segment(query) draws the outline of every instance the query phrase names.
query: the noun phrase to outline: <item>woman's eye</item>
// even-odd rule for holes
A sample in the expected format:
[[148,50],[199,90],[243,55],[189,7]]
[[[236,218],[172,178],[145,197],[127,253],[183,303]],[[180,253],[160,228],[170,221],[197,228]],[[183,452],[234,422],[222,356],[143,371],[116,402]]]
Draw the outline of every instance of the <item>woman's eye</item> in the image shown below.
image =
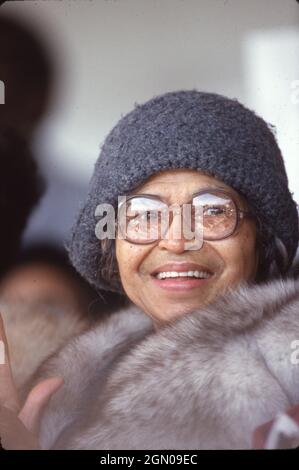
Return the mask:
[[205,215],[222,215],[226,212],[225,211],[222,207],[209,207],[205,209],[204,212]]

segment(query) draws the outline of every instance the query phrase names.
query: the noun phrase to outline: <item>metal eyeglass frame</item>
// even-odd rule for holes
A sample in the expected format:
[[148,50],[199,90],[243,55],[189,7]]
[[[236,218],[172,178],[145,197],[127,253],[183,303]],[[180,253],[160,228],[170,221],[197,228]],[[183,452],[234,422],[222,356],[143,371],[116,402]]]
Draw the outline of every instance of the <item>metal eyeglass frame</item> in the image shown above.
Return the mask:
[[[231,233],[223,237],[216,239],[208,237],[203,237],[203,240],[213,241],[217,241],[225,239],[233,235],[241,222],[245,217],[249,217],[256,218],[256,216],[251,210],[247,211],[240,209],[236,201],[234,196],[227,191],[222,189],[212,188],[207,187],[193,194],[191,198],[188,202],[181,204],[180,207],[184,204],[192,204],[193,199],[198,196],[202,194],[209,193],[219,193],[223,194],[229,198],[232,202],[235,208],[237,216],[235,226]],[[121,203],[118,209],[118,212],[122,206],[129,201],[134,198],[141,197],[145,197],[149,199],[153,199],[158,200],[164,203],[169,207],[169,205],[164,198],[156,195],[140,193],[126,197],[126,200]],[[137,242],[132,240],[128,237],[125,236],[124,240],[134,244],[151,244],[157,242],[163,238],[163,236],[151,241],[147,241]],[[117,220],[115,225],[121,227]]]

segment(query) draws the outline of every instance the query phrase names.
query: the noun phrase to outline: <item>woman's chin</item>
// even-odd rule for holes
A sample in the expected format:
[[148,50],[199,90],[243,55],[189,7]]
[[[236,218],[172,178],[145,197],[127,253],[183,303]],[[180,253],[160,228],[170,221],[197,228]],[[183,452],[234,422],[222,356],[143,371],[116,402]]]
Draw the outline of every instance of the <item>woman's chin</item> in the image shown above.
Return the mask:
[[158,324],[162,325],[191,313],[196,310],[201,308],[205,302],[198,302],[198,301],[193,304],[181,302],[182,303],[176,303],[178,302],[172,304],[160,302],[159,309],[155,308],[155,312],[150,316],[154,321],[154,323],[158,325]]

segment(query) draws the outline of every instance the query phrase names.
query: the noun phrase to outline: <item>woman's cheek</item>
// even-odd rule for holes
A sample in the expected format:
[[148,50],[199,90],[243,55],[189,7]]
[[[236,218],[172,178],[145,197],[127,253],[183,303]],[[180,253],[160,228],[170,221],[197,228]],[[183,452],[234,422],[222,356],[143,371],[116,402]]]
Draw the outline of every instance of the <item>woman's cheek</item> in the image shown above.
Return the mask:
[[227,264],[231,273],[232,281],[237,282],[243,280],[247,280],[251,278],[255,270],[255,252],[252,250],[247,250],[245,245],[243,250],[240,246],[231,253],[231,257],[227,260]]
[[116,244],[116,256],[118,264],[121,280],[125,290],[136,290],[139,279],[139,267],[144,255],[143,256],[142,250],[137,247],[122,240],[118,240]]

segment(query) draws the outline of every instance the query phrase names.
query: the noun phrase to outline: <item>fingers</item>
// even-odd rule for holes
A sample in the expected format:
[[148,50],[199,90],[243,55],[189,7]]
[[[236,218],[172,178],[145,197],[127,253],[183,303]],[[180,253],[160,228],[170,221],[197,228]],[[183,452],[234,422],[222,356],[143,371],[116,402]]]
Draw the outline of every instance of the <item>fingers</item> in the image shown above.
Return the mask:
[[34,387],[29,394],[25,403],[20,413],[19,412],[19,417],[23,424],[34,434],[38,435],[39,429],[40,420],[45,407],[54,393],[61,387],[64,382],[62,377],[54,377],[45,380]]
[[28,431],[24,425],[18,418],[15,412],[12,411],[7,408],[0,406],[0,431],[1,441],[2,447],[6,450],[35,450],[39,449],[39,444],[37,439],[32,433]]
[[264,449],[269,432],[274,421],[270,421],[256,428],[252,436],[252,448],[255,449]]
[[9,359],[9,353],[8,344],[5,332],[4,325],[2,318],[0,313],[0,405],[8,408],[16,412],[20,410],[20,405],[16,388],[13,379]]
[[[274,419],[272,420],[267,422],[263,424],[256,428],[252,436],[252,448],[257,449],[261,449],[265,448],[266,442],[271,430],[275,420]],[[289,409],[285,412],[295,423],[299,425],[299,405],[296,406]]]
[[3,345],[5,354],[4,355],[3,359],[0,361],[4,363],[9,362],[9,357],[8,344],[5,332],[4,324],[3,319],[1,313],[0,314],[0,339]]
[[299,405],[296,405],[296,406],[289,409],[288,409],[286,413],[299,425]]

